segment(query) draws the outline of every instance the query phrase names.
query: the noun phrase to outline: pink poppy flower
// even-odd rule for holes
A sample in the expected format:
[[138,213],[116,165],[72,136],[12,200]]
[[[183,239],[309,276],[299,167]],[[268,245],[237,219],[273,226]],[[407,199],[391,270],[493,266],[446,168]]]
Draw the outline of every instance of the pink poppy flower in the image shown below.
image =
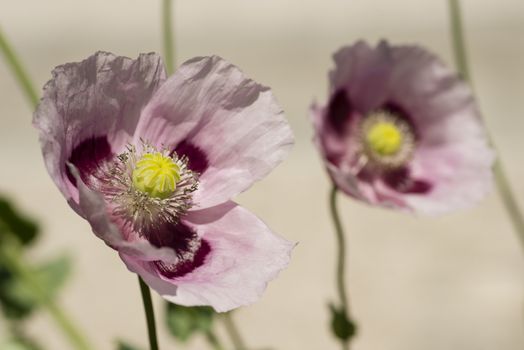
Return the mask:
[[334,56],[336,67],[330,73],[329,102],[324,106],[312,106],[312,115],[315,132],[315,142],[321,153],[333,182],[348,195],[371,204],[427,214],[438,214],[469,206],[481,199],[491,189],[494,154],[489,147],[473,96],[469,87],[432,54],[417,46],[392,46],[383,41],[376,47],[371,47],[362,42],[340,49]]
[[276,235],[256,216],[230,200],[265,176],[286,157],[293,144],[293,135],[270,89],[249,79],[236,67],[218,57],[201,57],[192,59],[183,64],[172,77],[167,78],[161,58],[156,54],[142,54],[135,60],[100,51],[80,63],[70,63],[54,68],[52,79],[45,85],[43,97],[35,113],[34,124],[38,130],[46,167],[55,183],[75,211],[88,221],[96,235],[117,251],[129,270],[138,274],[165,299],[181,305],[210,305],[218,311],[225,311],[254,302],[260,297],[267,283],[288,265],[293,244]]

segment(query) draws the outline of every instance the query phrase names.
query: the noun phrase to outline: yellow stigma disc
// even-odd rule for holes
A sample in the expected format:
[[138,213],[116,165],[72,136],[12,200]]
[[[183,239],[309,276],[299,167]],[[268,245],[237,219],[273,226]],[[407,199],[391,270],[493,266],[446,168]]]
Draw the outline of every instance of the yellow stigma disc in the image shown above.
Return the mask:
[[398,126],[391,122],[387,121],[379,121],[370,127],[365,136],[367,144],[372,151],[381,156],[390,156],[396,154],[401,148],[403,144],[403,135]]
[[173,159],[158,152],[154,153],[145,153],[137,162],[132,174],[132,178],[135,188],[147,194],[152,197],[161,198],[165,198],[169,196],[175,191],[177,182],[180,181],[180,168],[173,160]]

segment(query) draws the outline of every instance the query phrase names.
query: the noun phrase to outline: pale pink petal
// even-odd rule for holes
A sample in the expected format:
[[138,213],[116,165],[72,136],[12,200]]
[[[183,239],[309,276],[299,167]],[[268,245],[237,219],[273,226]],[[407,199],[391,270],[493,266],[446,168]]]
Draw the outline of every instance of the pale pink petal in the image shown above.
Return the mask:
[[492,188],[493,176],[491,169],[494,161],[494,152],[487,147],[485,139],[480,137],[477,139],[471,138],[445,146],[437,147],[428,147],[420,150],[413,161],[411,169],[413,177],[423,179],[435,185],[432,191],[423,196],[411,194],[404,195],[403,199],[408,207],[417,212],[432,215],[447,213],[453,210],[466,208],[477,202],[487,195]]
[[79,194],[78,201],[78,214],[88,221],[94,234],[105,242],[107,245],[120,252],[144,261],[152,261],[161,260],[167,262],[176,263],[178,259],[173,249],[166,247],[159,248],[154,246],[145,238],[135,238],[132,240],[126,239],[124,233],[125,227],[113,217],[109,214],[111,210],[101,194],[87,187],[82,180],[79,173],[73,165],[69,164],[72,173],[75,178]]
[[416,125],[419,138],[415,156],[410,165],[412,177],[425,180],[433,185],[433,189],[424,195],[408,194],[400,196],[410,210],[432,215],[445,213],[453,210],[466,208],[479,201],[491,190],[493,177],[491,169],[495,158],[494,153],[489,146],[486,134],[481,122],[481,117],[470,88],[446,67],[435,56],[420,48],[410,46],[393,48],[393,54],[395,65],[390,84],[399,88],[391,90],[391,99],[402,102],[402,107],[406,109]]
[[43,154],[47,169],[58,187],[68,200],[77,192],[68,179],[65,166],[76,146],[89,139],[103,138],[107,140],[110,152],[117,153],[133,135],[142,109],[165,78],[165,73],[161,59],[157,54],[142,54],[135,60],[103,52],[99,52],[81,62],[62,65],[53,70],[53,77],[45,86],[43,96],[34,115],[33,123],[38,130]]
[[264,177],[288,155],[293,143],[292,132],[270,89],[249,79],[235,66],[216,56],[192,59],[181,66],[173,76],[160,88],[144,111],[135,139],[143,138],[158,146],[163,145],[189,157],[190,167],[194,162],[196,171],[201,173],[199,188],[194,198],[197,207],[203,208],[219,204],[247,189],[256,181]]
[[325,162],[326,169],[330,175],[332,180],[338,188],[348,195],[360,200],[366,201],[370,203],[374,203],[378,202],[375,198],[374,194],[375,192],[371,184],[360,181],[353,171],[343,163],[339,167],[335,166],[329,162]]
[[485,133],[481,124],[481,117],[479,112],[470,87],[445,65],[434,55],[419,47],[411,46],[398,46],[390,48],[393,59],[390,77],[390,93],[388,99],[397,103],[407,112],[415,125],[420,139],[421,147],[463,140],[464,135],[485,139]]
[[330,92],[334,93],[339,90],[345,90],[349,95],[353,108],[362,113],[366,113],[381,105],[387,97],[390,87],[388,83],[392,59],[389,47],[387,43],[383,41],[375,48],[362,41],[360,41],[351,46],[347,46],[342,48],[334,54],[335,68],[329,72],[330,82]]
[[187,274],[176,278],[169,278],[159,273],[151,263],[146,263],[122,253],[122,258],[130,270],[137,273],[153,288],[166,299],[177,304],[189,306],[200,305],[211,305],[216,311],[223,312],[257,301],[261,296],[268,282],[276,277],[278,273],[288,265],[294,244],[272,233],[266,225],[250,212],[232,202],[229,202],[218,206],[190,213],[185,219],[186,223],[197,231],[199,235],[211,248],[203,264]]

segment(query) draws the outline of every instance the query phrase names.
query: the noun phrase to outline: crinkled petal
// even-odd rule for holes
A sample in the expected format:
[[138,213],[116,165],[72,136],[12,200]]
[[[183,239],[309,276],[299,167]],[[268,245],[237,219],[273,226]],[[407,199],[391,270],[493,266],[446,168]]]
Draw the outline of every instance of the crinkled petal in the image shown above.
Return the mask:
[[69,164],[70,170],[76,180],[77,186],[79,193],[78,202],[79,214],[87,220],[96,236],[103,240],[107,245],[120,252],[144,261],[152,261],[163,260],[161,261],[176,263],[178,259],[173,249],[165,247],[157,248],[143,238],[136,238],[132,240],[126,240],[124,233],[126,229],[123,225],[115,222],[109,214],[108,206],[101,194],[87,187],[82,180],[78,171],[72,164]]
[[416,129],[418,140],[421,146],[445,144],[451,142],[461,141],[464,137],[485,138],[480,115],[471,88],[443,63],[438,57],[419,47],[413,46],[398,46],[390,48],[392,59],[392,67],[390,75],[390,91],[388,100],[400,106],[409,116]]
[[187,155],[192,167],[192,162],[198,166],[193,169],[201,173],[199,189],[195,194],[194,200],[199,209],[220,204],[250,187],[252,183],[264,177],[288,155],[293,143],[292,132],[270,89],[249,79],[235,66],[216,56],[195,58],[183,64],[171,78],[160,88],[144,111],[135,139],[143,138],[157,146],[163,145],[172,149],[183,155]]
[[34,115],[33,124],[38,130],[46,167],[52,178],[67,199],[71,199],[77,191],[71,184],[66,173],[66,164],[77,145],[87,140],[94,138],[106,138],[113,152],[118,152],[133,135],[142,109],[149,100],[154,92],[165,79],[165,71],[160,57],[156,54],[142,54],[135,60],[105,52],[98,52],[81,62],[66,64],[53,69],[53,77],[45,86],[43,96]]
[[429,183],[434,185],[431,191],[424,195],[408,194],[403,195],[401,200],[405,202],[405,207],[417,212],[430,215],[435,215],[469,207],[480,200],[492,189],[493,177],[491,169],[494,162],[494,153],[486,145],[484,138],[469,138],[462,142],[442,147],[427,148],[419,150],[411,166],[413,178],[423,179]]
[[385,100],[389,92],[389,75],[391,71],[391,63],[392,59],[390,49],[387,43],[383,41],[375,48],[362,41],[360,41],[351,46],[347,46],[342,48],[334,54],[335,68],[329,73],[331,94],[339,90],[345,90],[348,94],[352,104],[359,112],[366,113],[381,105]]
[[197,231],[200,237],[209,244],[211,249],[202,265],[184,276],[170,279],[160,274],[151,263],[146,263],[125,254],[120,255],[130,270],[137,273],[164,298],[174,303],[187,306],[210,305],[217,311],[224,312],[257,301],[261,296],[268,282],[276,277],[278,273],[288,265],[294,244],[276,235],[260,220],[247,210],[232,202],[228,202],[217,206],[189,213],[184,222]]
[[416,153],[409,166],[413,179],[421,179],[432,185],[431,191],[424,195],[408,194],[401,197],[408,209],[427,214],[439,214],[468,207],[477,202],[492,189],[492,168],[495,157],[493,150],[489,147],[488,140],[471,89],[436,57],[423,49],[413,46],[400,46],[392,49],[392,55],[394,62],[390,85],[397,88],[391,90],[391,100],[398,101],[409,114],[417,128],[418,138]]
[[366,201],[370,203],[374,203],[374,191],[371,185],[368,184],[359,180],[357,176],[350,169],[346,169],[343,162],[339,167],[335,166],[329,162],[325,162],[326,168],[336,186],[340,189],[345,193],[357,199]]

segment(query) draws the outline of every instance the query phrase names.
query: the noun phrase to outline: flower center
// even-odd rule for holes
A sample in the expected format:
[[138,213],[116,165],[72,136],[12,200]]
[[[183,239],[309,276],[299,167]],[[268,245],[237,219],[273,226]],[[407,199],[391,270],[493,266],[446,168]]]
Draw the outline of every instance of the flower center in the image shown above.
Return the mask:
[[180,179],[180,168],[171,157],[166,156],[159,152],[153,153],[146,153],[136,162],[135,167],[132,173],[132,179],[134,187],[138,190],[149,195],[149,196],[157,198],[166,198],[173,194]]
[[113,205],[113,213],[131,225],[134,231],[141,235],[148,236],[153,232],[157,232],[167,225],[171,226],[177,224],[182,216],[193,206],[193,193],[197,190],[199,174],[189,169],[187,156],[178,157],[177,153],[164,148],[158,149],[142,140],[140,145],[128,145],[125,151],[117,156],[115,161],[94,176],[101,182],[96,186]]
[[362,121],[360,130],[361,136],[361,147],[364,155],[371,165],[377,167],[381,170],[386,171],[404,166],[412,157],[415,146],[415,136],[411,125],[404,119],[399,116],[384,110],[380,110],[369,113]]
[[365,136],[365,139],[370,149],[378,154],[382,156],[387,156],[395,154],[401,149],[404,140],[401,130],[394,123],[387,121],[379,121],[370,127]]

